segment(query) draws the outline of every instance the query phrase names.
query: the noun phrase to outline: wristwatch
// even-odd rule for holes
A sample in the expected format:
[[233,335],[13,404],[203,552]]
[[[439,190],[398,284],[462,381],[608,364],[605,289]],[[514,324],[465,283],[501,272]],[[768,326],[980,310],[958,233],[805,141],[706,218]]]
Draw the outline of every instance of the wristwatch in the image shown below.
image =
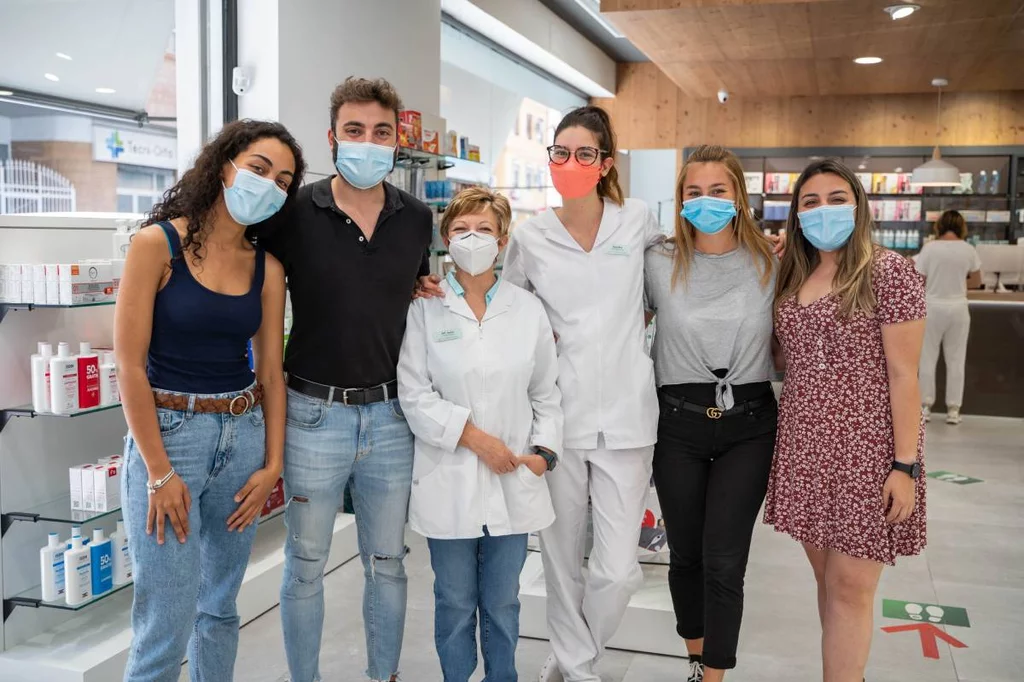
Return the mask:
[[915,461],[913,464],[908,464],[893,460],[892,469],[896,471],[900,471],[908,475],[913,479],[918,479],[920,475],[921,467],[920,463]]
[[547,471],[552,471],[556,468],[558,459],[554,453],[542,447],[533,447],[534,453],[544,458],[547,465]]

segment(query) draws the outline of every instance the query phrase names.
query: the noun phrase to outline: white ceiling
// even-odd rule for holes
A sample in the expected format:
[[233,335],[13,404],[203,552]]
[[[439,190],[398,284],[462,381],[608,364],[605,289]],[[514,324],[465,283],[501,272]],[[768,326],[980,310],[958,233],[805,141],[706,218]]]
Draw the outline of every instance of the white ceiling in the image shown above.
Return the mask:
[[[174,25],[174,0],[0,0],[0,87],[39,93],[135,110],[143,110],[171,38]],[[95,88],[111,88],[117,91],[113,94],[97,94]],[[47,72],[59,76],[60,82],[52,82],[44,77]],[[71,56],[71,61],[57,57],[58,52]]]

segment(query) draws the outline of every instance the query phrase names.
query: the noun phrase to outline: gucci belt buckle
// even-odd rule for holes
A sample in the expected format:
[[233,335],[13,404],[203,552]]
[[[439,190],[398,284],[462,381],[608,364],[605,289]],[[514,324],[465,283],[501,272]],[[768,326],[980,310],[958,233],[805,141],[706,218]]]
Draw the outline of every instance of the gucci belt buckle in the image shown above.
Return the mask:
[[722,409],[715,407],[710,407],[706,409],[706,416],[710,419],[716,420],[722,418]]
[[[229,405],[229,412],[232,416],[239,417],[243,416],[251,409],[253,400],[251,398],[251,393],[247,391],[246,392],[235,396],[231,401]],[[236,402],[242,401],[242,409],[238,412],[235,411]]]

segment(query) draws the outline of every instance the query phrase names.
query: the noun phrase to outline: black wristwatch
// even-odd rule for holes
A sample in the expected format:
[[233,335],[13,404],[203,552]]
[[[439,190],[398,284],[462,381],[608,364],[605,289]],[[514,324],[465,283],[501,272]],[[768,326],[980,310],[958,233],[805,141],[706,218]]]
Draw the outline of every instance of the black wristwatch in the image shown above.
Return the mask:
[[547,465],[547,471],[552,471],[556,468],[558,459],[554,453],[544,448],[538,447],[533,447],[534,453],[544,458]]
[[893,460],[892,469],[896,471],[900,471],[908,475],[913,479],[918,479],[921,471],[921,466],[919,462],[915,462],[912,464],[908,464]]

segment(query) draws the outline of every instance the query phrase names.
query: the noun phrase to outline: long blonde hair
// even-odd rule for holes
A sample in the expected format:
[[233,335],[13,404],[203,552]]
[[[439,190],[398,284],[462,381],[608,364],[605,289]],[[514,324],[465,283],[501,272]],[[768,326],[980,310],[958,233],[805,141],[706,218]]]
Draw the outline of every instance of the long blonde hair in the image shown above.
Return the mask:
[[[774,264],[774,258],[771,244],[758,227],[753,218],[741,164],[735,154],[719,145],[701,145],[693,151],[682,166],[678,177],[676,193],[677,205],[681,207],[684,201],[685,180],[690,166],[697,163],[720,163],[729,175],[735,191],[737,215],[733,222],[738,242],[756,259],[762,287],[769,285]],[[695,251],[695,229],[682,215],[677,215],[675,221],[675,237],[670,241],[674,246],[673,286],[679,281],[686,282]]]
[[800,194],[803,186],[812,177],[826,173],[836,175],[849,184],[855,200],[855,228],[850,238],[838,253],[838,269],[833,280],[833,294],[839,298],[839,309],[842,316],[848,318],[858,312],[872,314],[876,305],[876,299],[872,286],[872,269],[876,248],[872,241],[873,220],[866,192],[856,175],[837,159],[826,159],[814,162],[805,168],[794,186],[787,226],[787,247],[781,262],[776,288],[776,307],[787,298],[795,297],[820,261],[818,250],[805,238],[799,226],[798,213]]

